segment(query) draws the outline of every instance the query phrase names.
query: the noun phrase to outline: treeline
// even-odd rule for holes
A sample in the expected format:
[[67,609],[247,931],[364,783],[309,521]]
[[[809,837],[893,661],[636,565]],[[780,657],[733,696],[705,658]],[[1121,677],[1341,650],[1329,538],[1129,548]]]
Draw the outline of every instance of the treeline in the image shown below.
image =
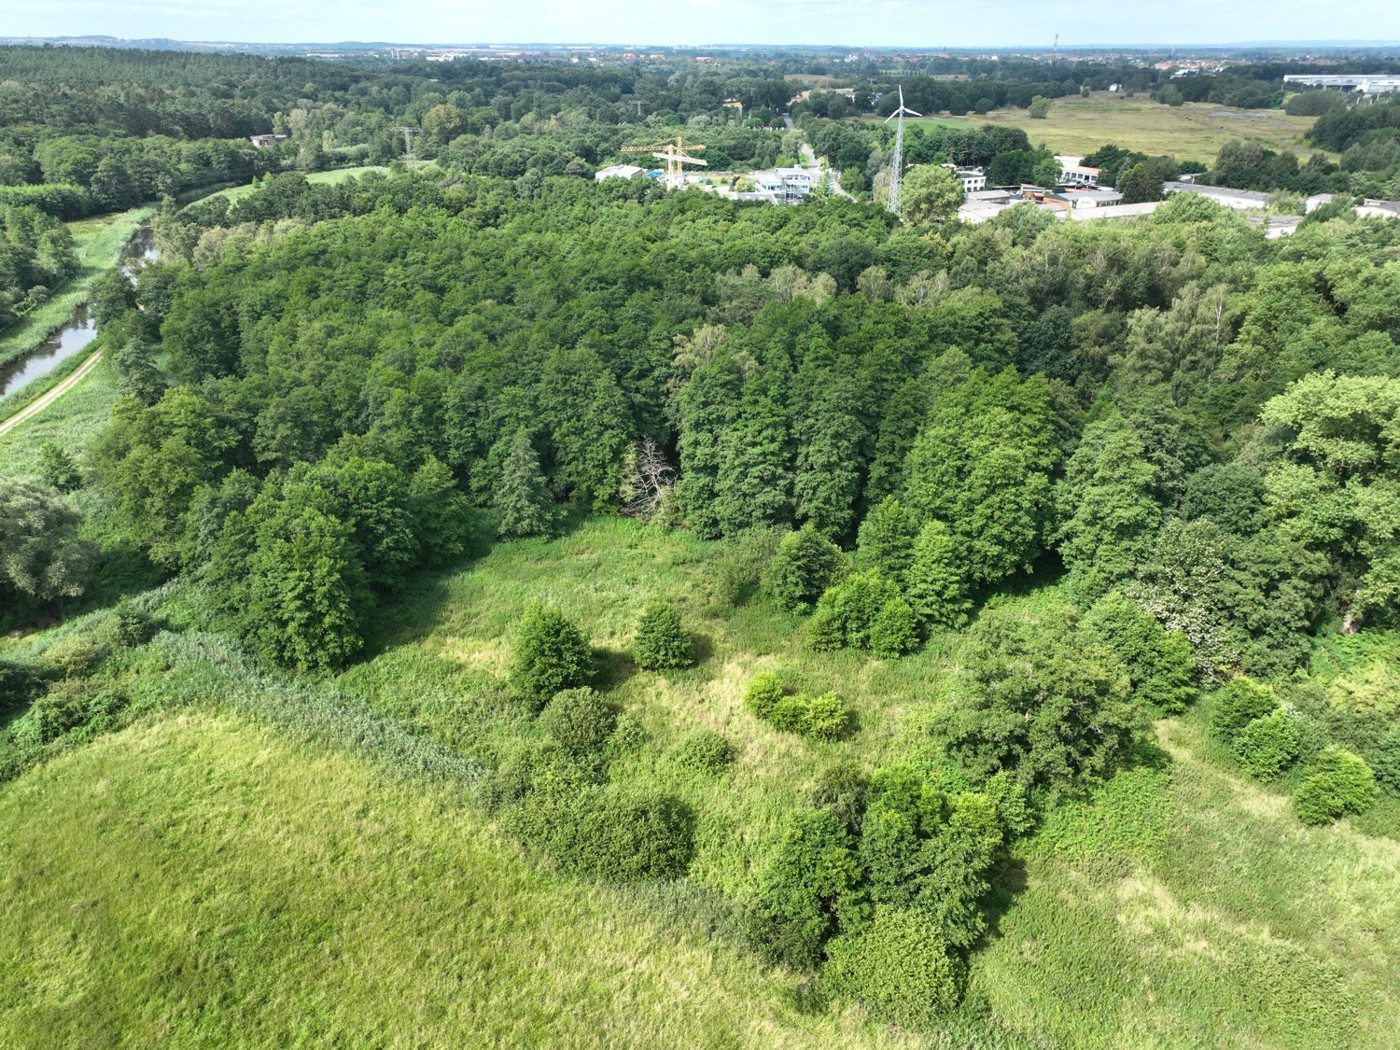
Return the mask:
[[77,272],[78,262],[71,234],[60,220],[36,208],[7,203],[0,193],[0,331],[44,302],[55,288]]

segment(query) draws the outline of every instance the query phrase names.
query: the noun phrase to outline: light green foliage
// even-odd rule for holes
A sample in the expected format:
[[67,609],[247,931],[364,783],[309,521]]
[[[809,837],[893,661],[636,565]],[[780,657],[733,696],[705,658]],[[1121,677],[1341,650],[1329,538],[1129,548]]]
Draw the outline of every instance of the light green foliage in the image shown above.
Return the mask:
[[955,215],[963,197],[963,185],[954,172],[934,163],[911,166],[903,176],[901,194],[901,217],[910,224],[927,224],[945,221]]
[[901,582],[914,557],[914,545],[919,529],[914,517],[899,499],[890,495],[872,508],[860,526],[858,541],[858,559],[863,568],[876,570],[886,579]]
[[505,538],[524,537],[547,534],[553,527],[556,517],[553,500],[539,465],[539,460],[528,432],[522,429],[516,432],[510,442],[501,477],[492,502],[500,517],[498,532]]
[[861,925],[867,901],[860,887],[862,872],[856,838],[845,821],[830,809],[800,811],[790,819],[763,872],[750,921],[752,941],[757,949],[772,960],[807,968],[820,964],[825,943],[841,928]]
[[966,966],[948,947],[936,922],[923,911],[877,906],[871,927],[863,934],[842,936],[834,942],[822,977],[832,990],[863,1002],[881,1020],[915,1030],[927,1029],[959,1002],[966,977]]
[[682,875],[689,864],[693,853],[694,816],[686,805],[669,795],[610,785],[585,790],[556,826],[546,848],[565,870],[613,880],[668,879]]
[[1029,116],[1034,119],[1046,119],[1049,115],[1052,105],[1052,99],[1037,95],[1033,97],[1028,107]]
[[[818,648],[838,647],[842,644],[865,650],[873,649],[872,629],[888,605],[897,602],[904,604],[897,583],[881,576],[877,569],[852,574],[839,584],[824,593],[818,603],[813,629]],[[884,639],[888,642],[897,641],[896,635],[890,634]],[[892,619],[890,629],[898,627]],[[898,617],[898,612],[892,612],[891,617]]]
[[95,638],[87,635],[71,635],[57,641],[49,647],[44,654],[47,662],[65,677],[83,677],[93,673],[105,653]]
[[552,697],[541,712],[538,720],[541,728],[572,756],[578,759],[585,759],[600,752],[616,726],[618,714],[615,706],[596,690],[589,687],[562,690]]
[[744,698],[744,707],[754,716],[764,720],[770,718],[777,705],[786,696],[786,689],[782,679],[778,674],[771,672],[760,672],[751,679],[745,689]]
[[1215,693],[1210,722],[1212,730],[1223,739],[1230,740],[1250,723],[1271,713],[1280,706],[1277,695],[1271,686],[1241,675],[1232,679]]
[[646,670],[670,670],[688,667],[694,664],[694,656],[690,638],[679,615],[673,607],[664,603],[653,603],[645,609],[638,623],[633,653],[638,666]]
[[558,692],[586,685],[593,672],[593,659],[589,644],[577,627],[556,607],[537,603],[530,606],[521,617],[516,627],[509,681],[512,692],[537,710]]
[[1139,606],[1115,590],[1100,598],[1085,614],[1081,628],[1086,634],[1105,643],[1113,650],[1127,670],[1136,698],[1158,714],[1170,715],[1183,713],[1196,696],[1195,655],[1188,639],[1178,631],[1168,632]]
[[1400,472],[1396,466],[1400,440],[1400,380],[1336,375],[1330,371],[1306,376],[1265,406],[1260,417],[1266,423],[1287,428],[1289,461],[1273,469],[1265,478],[1266,500],[1271,514],[1287,537],[1323,553],[1356,580],[1354,590],[1342,600],[1348,622],[1362,622],[1368,615],[1393,610],[1400,599]]
[[1310,768],[1294,798],[1295,808],[1299,818],[1306,824],[1317,825],[1328,823],[1344,815],[1363,813],[1374,804],[1377,793],[1374,774],[1371,769],[1360,757],[1335,746],[1325,749]]
[[1231,745],[1241,764],[1249,774],[1263,781],[1276,777],[1292,764],[1299,755],[1299,733],[1293,718],[1284,709],[1278,709],[1252,721],[1232,737]]
[[137,608],[128,596],[122,595],[100,628],[100,636],[104,644],[113,649],[131,648],[147,643],[155,632],[156,626],[151,617]]
[[19,600],[46,602],[82,594],[88,583],[94,552],[91,545],[78,538],[79,515],[57,492],[32,482],[0,476],[0,594],[7,609],[18,607]]
[[1400,726],[1396,726],[1376,746],[1370,757],[1370,762],[1379,785],[1390,795],[1400,797]]
[[844,574],[846,564],[841,550],[809,524],[783,538],[769,565],[763,581],[764,590],[780,608],[795,612],[807,612],[825,590]]
[[1141,437],[1121,419],[1112,418],[1087,426],[1079,446],[1066,465],[1065,476],[1055,491],[1063,524],[1057,535],[1060,553],[1069,572],[1068,584],[1079,600],[1087,605],[1133,574],[1146,558],[1161,520],[1161,509],[1156,498],[1158,471],[1146,458],[1147,449]]
[[964,573],[957,562],[954,538],[948,527],[942,521],[932,520],[921,529],[914,544],[912,561],[905,575],[904,596],[922,623],[947,628],[959,627],[966,623],[972,603],[968,597]]
[[805,709],[800,725],[797,730],[801,734],[825,740],[836,740],[846,734],[850,721],[850,717],[841,698],[835,692],[826,692],[805,699]]
[[1051,472],[1060,460],[1048,384],[1042,376],[1022,380],[1010,369],[993,376],[975,370],[969,380],[939,396],[905,463],[905,500],[924,522],[935,518],[947,523],[955,538],[957,558],[972,581],[989,584],[1028,568],[1042,550],[1052,513]]
[[735,757],[735,748],[724,735],[712,730],[696,730],[683,737],[669,752],[670,760],[679,767],[696,773],[715,774],[731,765]]

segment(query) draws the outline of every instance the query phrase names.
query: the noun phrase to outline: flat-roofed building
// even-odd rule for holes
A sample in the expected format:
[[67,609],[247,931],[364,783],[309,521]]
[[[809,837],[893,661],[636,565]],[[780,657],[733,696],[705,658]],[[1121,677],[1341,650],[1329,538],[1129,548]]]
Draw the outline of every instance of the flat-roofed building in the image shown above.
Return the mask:
[[1175,193],[1189,193],[1204,196],[1222,205],[1238,210],[1266,209],[1268,205],[1268,194],[1225,187],[1207,186],[1176,181],[1164,183],[1164,194],[1169,196]]
[[1077,164],[1062,166],[1061,184],[1071,186],[1097,187],[1101,171],[1097,168]]
[[646,173],[646,169],[635,165],[621,164],[604,168],[597,171],[594,176],[595,180],[600,183],[611,178],[619,178],[630,179]]

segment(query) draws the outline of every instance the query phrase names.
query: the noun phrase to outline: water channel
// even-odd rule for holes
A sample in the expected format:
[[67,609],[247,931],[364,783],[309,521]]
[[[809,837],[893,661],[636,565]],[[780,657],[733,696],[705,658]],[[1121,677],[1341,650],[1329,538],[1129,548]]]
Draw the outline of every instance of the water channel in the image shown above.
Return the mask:
[[[31,354],[0,368],[0,398],[7,395],[51,371],[64,361],[82,352],[97,335],[95,321],[88,306],[82,303],[68,323],[50,336]],[[157,257],[157,253],[149,226],[143,225],[123,250],[121,266],[132,281],[140,268]]]

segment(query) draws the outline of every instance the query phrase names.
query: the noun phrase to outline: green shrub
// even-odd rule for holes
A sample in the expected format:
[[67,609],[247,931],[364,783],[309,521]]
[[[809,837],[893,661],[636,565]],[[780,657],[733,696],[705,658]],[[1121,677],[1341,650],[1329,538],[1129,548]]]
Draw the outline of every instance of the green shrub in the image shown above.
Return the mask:
[[1117,591],[1112,591],[1099,599],[1086,613],[1082,622],[1083,629],[1107,643],[1120,659],[1127,670],[1136,697],[1159,714],[1167,715],[1183,713],[1196,696],[1196,661],[1194,649],[1185,635],[1179,632],[1166,632],[1156,619]]
[[844,935],[831,941],[823,978],[833,993],[862,1001],[877,1019],[916,1030],[931,1027],[941,1014],[955,1007],[960,997],[967,972],[964,963],[948,946],[936,924],[922,910],[877,907],[871,927],[861,935]]
[[917,617],[912,608],[902,597],[894,597],[882,607],[870,631],[870,650],[877,655],[884,657],[896,657],[914,651],[920,643]]
[[744,694],[744,707],[754,716],[766,721],[770,719],[776,706],[787,694],[782,678],[774,672],[760,672],[750,680]]
[[1295,795],[1295,809],[1302,823],[1313,825],[1326,824],[1346,814],[1360,814],[1374,804],[1377,795],[1374,773],[1360,757],[1335,746],[1328,748],[1320,755]]
[[700,773],[717,773],[730,765],[736,756],[734,746],[721,734],[711,730],[698,730],[685,736],[671,749],[670,756],[672,762],[681,768]]
[[847,730],[849,723],[849,716],[839,696],[832,691],[806,699],[806,710],[800,727],[797,731],[804,735],[830,740],[839,739]]
[[723,551],[714,563],[714,578],[720,600],[732,605],[740,605],[758,591],[785,533],[777,528],[767,527],[746,530],[726,542]]
[[694,816],[685,804],[668,795],[628,788],[609,786],[584,791],[572,809],[570,821],[556,830],[550,850],[565,870],[610,879],[666,879],[681,875],[689,865],[693,852]]
[[826,589],[845,573],[845,560],[840,548],[824,537],[810,523],[783,538],[764,575],[764,590],[780,608],[795,612],[807,612]]
[[83,732],[93,734],[115,728],[117,715],[129,704],[126,696],[111,690],[92,691],[88,683],[75,680],[56,683],[46,694],[38,699],[11,727],[15,740],[32,745],[45,745],[71,733]]
[[594,688],[582,687],[559,692],[549,702],[539,716],[539,725],[573,757],[582,758],[600,752],[615,729],[618,713],[615,707]]
[[634,653],[637,665],[646,670],[668,670],[693,666],[694,657],[690,639],[684,628],[679,615],[672,606],[655,602],[646,608],[638,624]]
[[513,692],[537,710],[556,693],[586,685],[592,674],[592,653],[585,638],[557,607],[536,604],[528,608],[519,622],[509,680]]
[[127,596],[123,596],[114,607],[110,615],[103,623],[100,629],[100,639],[108,646],[115,649],[131,648],[141,645],[150,640],[154,633],[155,626],[150,617],[136,608]]
[[91,637],[84,635],[73,635],[56,641],[48,647],[44,654],[46,658],[59,672],[68,677],[82,677],[92,673],[104,655],[101,646]]
[[772,708],[767,720],[773,727],[781,731],[796,733],[802,733],[807,723],[808,713],[808,700],[804,695],[782,696]]
[[871,649],[871,631],[875,622],[886,605],[900,597],[899,587],[892,581],[884,578],[875,569],[851,575],[838,585],[826,590],[819,600],[813,629],[823,637],[833,640],[839,635],[846,645],[861,649]]
[[964,566],[960,564],[955,540],[950,529],[943,522],[935,520],[925,525],[915,540],[911,563],[904,576],[904,594],[923,624],[956,629],[966,623],[972,603],[968,597]]
[[1390,795],[1400,796],[1400,725],[1388,733],[1376,747],[1370,762],[1379,785]]
[[62,492],[72,492],[81,486],[83,480],[76,464],[68,453],[52,441],[42,443],[39,450],[38,465],[40,477],[45,484]]
[[1250,775],[1262,780],[1272,779],[1280,774],[1297,759],[1299,748],[1299,734],[1293,718],[1280,707],[1264,717],[1253,720],[1234,736],[1232,747],[1241,764]]
[[1223,739],[1229,740],[1250,723],[1269,714],[1279,707],[1279,702],[1273,688],[1241,674],[1233,679],[1216,692],[1210,722],[1212,730]]

